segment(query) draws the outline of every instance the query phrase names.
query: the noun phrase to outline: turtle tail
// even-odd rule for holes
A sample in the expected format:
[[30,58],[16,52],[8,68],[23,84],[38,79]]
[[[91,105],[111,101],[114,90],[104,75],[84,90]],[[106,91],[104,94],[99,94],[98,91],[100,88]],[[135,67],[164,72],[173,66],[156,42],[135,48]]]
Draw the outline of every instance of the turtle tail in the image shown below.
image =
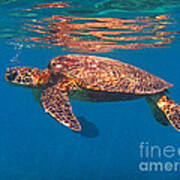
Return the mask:
[[146,99],[150,106],[156,120],[160,123],[166,126],[168,126],[170,123],[176,130],[180,131],[180,106],[171,99],[164,93],[160,93],[162,94],[156,94],[146,97]]

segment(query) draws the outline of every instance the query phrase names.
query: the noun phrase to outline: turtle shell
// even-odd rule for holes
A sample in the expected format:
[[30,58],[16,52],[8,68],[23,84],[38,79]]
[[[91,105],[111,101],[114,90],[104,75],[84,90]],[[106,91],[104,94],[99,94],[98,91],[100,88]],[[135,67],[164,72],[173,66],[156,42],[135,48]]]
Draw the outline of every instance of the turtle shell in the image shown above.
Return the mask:
[[73,78],[78,85],[79,86],[85,89],[97,90],[98,91],[116,92],[141,95],[152,94],[156,93],[161,92],[169,88],[173,85],[141,69],[135,67],[131,65],[113,59],[102,57],[83,55],[78,55],[70,54],[72,55],[59,56],[51,60],[48,66],[52,73],[59,75],[63,75],[69,78]]

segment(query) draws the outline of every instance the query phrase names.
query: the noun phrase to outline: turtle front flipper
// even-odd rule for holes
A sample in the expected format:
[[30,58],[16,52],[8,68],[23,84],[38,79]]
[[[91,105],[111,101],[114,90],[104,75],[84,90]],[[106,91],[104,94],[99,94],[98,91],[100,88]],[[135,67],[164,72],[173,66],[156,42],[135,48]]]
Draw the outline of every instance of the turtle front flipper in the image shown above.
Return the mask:
[[80,131],[81,130],[81,126],[79,122],[72,112],[72,108],[70,104],[68,96],[68,92],[66,92],[63,88],[62,89],[60,84],[57,84],[57,85],[50,87],[44,90],[41,95],[41,101],[42,105],[47,113],[48,113],[54,118],[64,125],[76,131]]
[[[180,131],[180,106],[177,104],[171,99],[166,95],[163,93],[159,94],[157,94],[147,97],[147,100],[150,105],[154,115],[155,115],[155,117],[161,124],[168,125],[168,122],[166,121],[170,121],[169,122],[176,130]],[[153,106],[154,108],[154,109],[152,108]],[[159,116],[158,114],[159,112]]]

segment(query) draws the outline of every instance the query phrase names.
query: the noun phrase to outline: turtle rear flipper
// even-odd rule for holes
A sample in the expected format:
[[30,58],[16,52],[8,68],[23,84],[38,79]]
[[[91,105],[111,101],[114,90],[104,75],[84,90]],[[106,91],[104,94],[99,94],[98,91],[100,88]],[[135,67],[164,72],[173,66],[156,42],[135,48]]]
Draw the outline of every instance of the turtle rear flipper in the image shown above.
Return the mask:
[[176,130],[180,131],[180,106],[177,104],[171,99],[166,95],[163,93],[161,94],[157,94],[150,96],[146,98],[148,102],[149,103],[153,113],[157,121],[164,125],[168,125],[168,120]]
[[165,126],[169,126],[170,124],[170,123],[163,111],[159,108],[158,109],[157,102],[154,101],[152,97],[146,97],[146,99],[150,107],[155,119],[156,119],[156,121]]
[[74,115],[72,111],[72,108],[70,104],[68,96],[68,92],[62,90],[59,84],[56,84],[55,86],[45,89],[41,94],[41,101],[42,105],[47,113],[48,113],[54,118],[64,125],[76,131],[80,131],[81,130],[81,126],[79,122]]

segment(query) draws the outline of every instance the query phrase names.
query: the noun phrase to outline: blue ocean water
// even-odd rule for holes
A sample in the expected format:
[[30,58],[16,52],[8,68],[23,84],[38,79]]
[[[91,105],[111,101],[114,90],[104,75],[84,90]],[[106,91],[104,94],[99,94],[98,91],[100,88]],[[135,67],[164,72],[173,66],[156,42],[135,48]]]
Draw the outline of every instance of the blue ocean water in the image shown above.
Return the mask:
[[[35,101],[30,89],[21,88],[5,83],[4,76],[7,67],[20,66],[27,66],[38,67],[42,69],[46,67],[50,59],[58,55],[81,52],[64,51],[62,48],[31,48],[23,47],[22,51],[18,58],[17,62],[11,61],[14,56],[19,52],[12,43],[18,44],[13,38],[23,35],[21,31],[11,38],[3,36],[4,31],[3,27],[8,23],[8,28],[17,29],[23,26],[23,16],[12,21],[8,8],[10,4],[2,4],[2,25],[3,32],[0,41],[1,51],[0,55],[1,87],[0,100],[1,98],[0,109],[0,180],[138,180],[145,179],[149,180],[153,179],[162,180],[179,180],[180,166],[176,169],[174,164],[180,162],[180,153],[179,132],[172,127],[165,127],[156,122],[147,103],[142,99],[130,101],[105,103],[94,103],[71,100],[74,113],[82,122],[84,128],[82,133],[76,133],[58,123],[52,118],[46,114],[39,104]],[[99,56],[110,57],[139,67],[166,80],[174,85],[170,90],[170,96],[178,103],[180,103],[180,98],[179,94],[180,90],[179,77],[180,77],[179,48],[180,41],[178,33],[173,41],[168,48],[143,48],[139,50],[133,49],[115,49],[115,51],[95,53]],[[154,151],[154,157],[147,156],[143,158],[141,156],[141,145],[144,145],[144,152],[147,153],[147,149],[156,145],[161,154]],[[169,13],[178,24],[172,26],[174,31],[180,31],[180,26],[179,21],[180,15],[178,11]],[[143,164],[145,161],[147,166],[152,162],[158,162],[163,164],[163,169],[151,169]],[[167,147],[173,151],[169,152],[172,156],[167,156],[162,151]],[[30,3],[22,4],[23,8],[33,7]],[[112,11],[112,15],[99,15],[102,17],[115,16]],[[75,15],[79,17],[84,15],[81,8],[81,13]],[[11,27],[11,23],[7,22],[9,17],[14,24]],[[93,17],[99,16],[96,12],[93,12]],[[119,17],[127,16],[120,12]],[[156,14],[148,14],[148,16],[154,17]],[[17,5],[13,2],[12,9]],[[90,13],[84,16],[91,17]],[[33,6],[38,2],[32,2]],[[81,2],[88,7],[87,3]]]

